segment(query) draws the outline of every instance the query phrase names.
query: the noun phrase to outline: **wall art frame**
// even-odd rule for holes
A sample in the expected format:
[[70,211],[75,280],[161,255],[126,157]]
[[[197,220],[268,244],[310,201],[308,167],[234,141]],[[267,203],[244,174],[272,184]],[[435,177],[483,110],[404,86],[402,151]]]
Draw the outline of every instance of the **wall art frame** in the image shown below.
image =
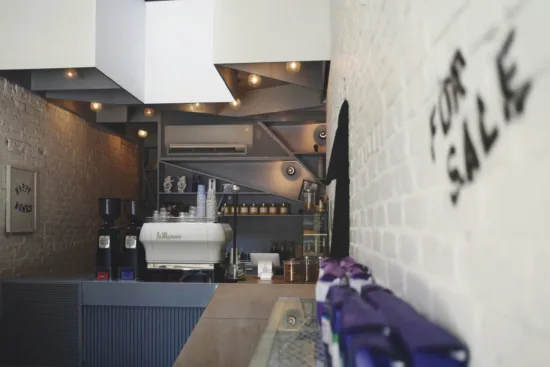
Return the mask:
[[19,233],[32,233],[36,231],[38,218],[38,172],[34,170],[18,167],[10,165],[6,165],[5,178],[6,176],[6,218],[5,229],[6,233],[14,234]]

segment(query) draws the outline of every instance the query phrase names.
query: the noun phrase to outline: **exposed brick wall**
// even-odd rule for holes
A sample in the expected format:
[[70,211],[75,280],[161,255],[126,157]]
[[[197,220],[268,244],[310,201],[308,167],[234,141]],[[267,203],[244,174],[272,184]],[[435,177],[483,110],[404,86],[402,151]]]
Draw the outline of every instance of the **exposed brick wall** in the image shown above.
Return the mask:
[[[0,277],[27,276],[57,274],[92,273],[95,259],[95,246],[97,229],[99,224],[97,197],[108,196],[134,199],[138,193],[137,146],[126,141],[84,121],[78,117],[53,105],[36,95],[0,78]],[[38,196],[39,216],[38,230],[34,234],[5,236],[5,164],[39,170]]]
[[[345,98],[350,105],[351,247],[354,255],[371,266],[378,280],[403,296],[426,315],[460,335],[473,348],[473,366],[543,366],[550,360],[550,246],[549,206],[550,202],[550,102],[550,51],[546,36],[550,30],[550,4],[547,0],[455,1],[427,0],[336,0],[332,2],[333,51],[328,97],[328,130],[334,134],[340,106]],[[497,66],[499,52],[505,72],[515,63],[517,69],[510,82],[504,82],[516,102],[521,100],[523,86],[532,83],[523,105],[506,102]],[[458,49],[467,65],[455,63],[459,81],[453,78],[449,68]],[[443,123],[449,122],[449,130],[441,123],[440,108],[435,108],[433,148],[430,115],[441,99]],[[450,112],[442,88],[447,77],[451,79]],[[466,146],[474,147],[476,154],[465,161]],[[515,35],[507,50],[505,40],[514,29]],[[449,172],[456,168],[459,178],[452,183]],[[486,135],[482,140],[480,117],[484,122]],[[463,123],[466,119],[469,140],[465,138]],[[454,205],[451,197],[459,189]]]

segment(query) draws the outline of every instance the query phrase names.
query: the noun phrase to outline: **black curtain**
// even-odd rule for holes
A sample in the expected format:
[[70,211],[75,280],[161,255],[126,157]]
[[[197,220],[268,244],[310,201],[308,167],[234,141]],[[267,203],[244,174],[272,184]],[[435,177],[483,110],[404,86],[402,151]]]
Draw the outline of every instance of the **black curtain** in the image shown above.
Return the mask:
[[347,101],[344,101],[339,112],[338,124],[331,152],[330,160],[327,175],[327,185],[336,180],[333,217],[333,227],[332,231],[330,256],[337,259],[349,256],[350,238],[350,205],[349,200],[350,196],[349,189],[350,185],[349,170],[349,105]]

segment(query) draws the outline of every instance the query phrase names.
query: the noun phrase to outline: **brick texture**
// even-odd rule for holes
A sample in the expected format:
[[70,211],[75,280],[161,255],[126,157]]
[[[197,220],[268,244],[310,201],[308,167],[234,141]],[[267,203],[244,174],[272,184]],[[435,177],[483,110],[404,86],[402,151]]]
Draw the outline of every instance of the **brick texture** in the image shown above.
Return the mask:
[[[379,282],[401,294],[424,314],[457,334],[470,345],[473,356],[473,367],[548,365],[550,334],[550,259],[548,213],[550,198],[550,125],[547,120],[550,113],[550,51],[545,36],[550,29],[550,2],[543,0],[460,0],[452,1],[430,0],[333,0],[332,5],[332,60],[327,107],[330,148],[341,103],[347,98],[350,106],[351,251],[353,255],[372,267]],[[464,59],[455,78],[450,68],[458,50]],[[455,168],[461,181],[451,181],[449,171]],[[449,79],[455,92],[442,93]],[[434,138],[430,121],[434,106]],[[455,204],[450,197],[460,187]],[[498,131],[498,136],[491,141],[492,131]],[[499,76],[499,55],[503,74]],[[530,83],[528,93],[521,88]]]
[[[89,273],[93,271],[97,230],[99,223],[97,198],[107,196],[126,198],[136,198],[138,190],[137,146],[88,123],[76,116],[49,103],[35,94],[0,78],[0,277],[31,276]],[[39,171],[38,213],[40,217],[36,233],[23,235],[6,235],[5,230],[5,164]]]

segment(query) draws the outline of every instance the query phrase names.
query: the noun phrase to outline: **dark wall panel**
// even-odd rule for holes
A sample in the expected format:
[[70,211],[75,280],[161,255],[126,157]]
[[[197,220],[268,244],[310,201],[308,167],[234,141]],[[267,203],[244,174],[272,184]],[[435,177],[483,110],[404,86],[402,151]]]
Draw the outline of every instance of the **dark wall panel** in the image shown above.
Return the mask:
[[83,367],[169,367],[173,364],[202,314],[205,308],[175,308],[141,307],[99,306],[83,306]]

